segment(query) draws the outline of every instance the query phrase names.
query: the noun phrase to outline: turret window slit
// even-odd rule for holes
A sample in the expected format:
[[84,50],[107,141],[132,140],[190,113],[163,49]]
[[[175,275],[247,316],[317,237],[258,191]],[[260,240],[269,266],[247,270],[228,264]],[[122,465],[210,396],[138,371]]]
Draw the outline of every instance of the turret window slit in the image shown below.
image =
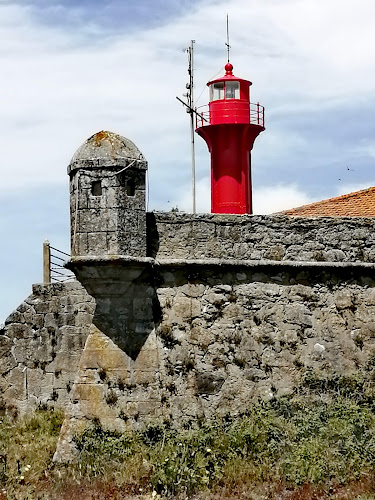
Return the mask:
[[101,180],[97,180],[92,182],[91,191],[93,196],[101,196],[102,194],[102,187]]
[[135,194],[135,184],[134,180],[130,179],[127,182],[126,188],[126,192],[127,196],[134,196]]

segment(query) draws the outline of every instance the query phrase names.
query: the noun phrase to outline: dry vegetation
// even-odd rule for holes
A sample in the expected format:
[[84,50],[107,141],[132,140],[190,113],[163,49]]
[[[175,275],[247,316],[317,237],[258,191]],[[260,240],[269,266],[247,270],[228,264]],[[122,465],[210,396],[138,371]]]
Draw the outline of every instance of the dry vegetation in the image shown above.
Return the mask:
[[75,440],[79,453],[77,463],[68,465],[54,465],[52,459],[62,419],[61,412],[42,407],[31,416],[14,421],[6,417],[1,417],[0,438],[0,499],[60,499],[189,498],[208,500],[236,498],[249,499],[351,499],[366,500],[375,499],[375,399],[372,394],[372,370],[354,377],[330,379],[318,378],[307,373],[299,392],[292,397],[254,405],[244,414],[236,418],[228,417],[214,422],[202,422],[178,432],[167,425],[150,425],[141,432],[119,434],[105,431],[96,422]]

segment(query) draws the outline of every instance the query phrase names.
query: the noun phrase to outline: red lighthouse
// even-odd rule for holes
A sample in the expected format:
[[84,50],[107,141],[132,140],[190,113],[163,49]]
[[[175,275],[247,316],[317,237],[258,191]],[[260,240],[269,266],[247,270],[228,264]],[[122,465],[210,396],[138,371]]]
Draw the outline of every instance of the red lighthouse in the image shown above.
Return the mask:
[[211,155],[211,213],[239,214],[252,213],[251,174],[251,152],[254,141],[260,132],[264,131],[264,108],[258,104],[250,104],[250,90],[251,82],[234,76],[232,64],[228,62],[225,67],[226,73],[223,77],[214,80],[207,83],[210,93],[210,101],[207,109],[197,109],[197,116],[196,131],[206,142]]

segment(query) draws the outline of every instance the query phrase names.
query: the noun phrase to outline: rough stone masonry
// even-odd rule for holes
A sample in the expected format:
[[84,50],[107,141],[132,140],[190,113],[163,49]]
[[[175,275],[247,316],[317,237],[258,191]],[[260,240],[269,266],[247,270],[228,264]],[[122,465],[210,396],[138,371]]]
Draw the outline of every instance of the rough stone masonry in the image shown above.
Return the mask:
[[195,420],[242,412],[257,398],[269,399],[293,393],[306,370],[323,375],[349,375],[365,365],[375,354],[375,220],[362,218],[305,218],[278,216],[191,215],[180,213],[146,213],[145,198],[146,160],[131,141],[109,132],[100,132],[87,140],[74,156],[68,170],[70,176],[72,257],[68,264],[79,280],[68,284],[34,285],[32,294],[6,321],[0,336],[0,394],[3,407],[10,412],[25,413],[43,402],[64,407],[66,415],[55,458],[63,461],[72,458],[72,435],[96,417],[108,428],[122,430],[141,426],[150,421],[170,421],[174,425],[189,425]]

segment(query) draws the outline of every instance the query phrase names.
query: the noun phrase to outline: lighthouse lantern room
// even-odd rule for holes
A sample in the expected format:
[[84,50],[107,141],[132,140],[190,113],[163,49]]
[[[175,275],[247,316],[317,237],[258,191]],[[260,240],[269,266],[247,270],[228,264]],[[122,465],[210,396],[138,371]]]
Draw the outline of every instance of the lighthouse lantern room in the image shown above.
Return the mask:
[[250,90],[251,82],[234,76],[232,64],[228,61],[225,67],[225,75],[208,83],[210,99],[208,106],[197,108],[196,113],[196,132],[206,141],[211,157],[211,213],[242,214],[252,212],[251,173],[251,152],[255,139],[264,129],[264,108],[259,103],[255,104],[250,103]]

